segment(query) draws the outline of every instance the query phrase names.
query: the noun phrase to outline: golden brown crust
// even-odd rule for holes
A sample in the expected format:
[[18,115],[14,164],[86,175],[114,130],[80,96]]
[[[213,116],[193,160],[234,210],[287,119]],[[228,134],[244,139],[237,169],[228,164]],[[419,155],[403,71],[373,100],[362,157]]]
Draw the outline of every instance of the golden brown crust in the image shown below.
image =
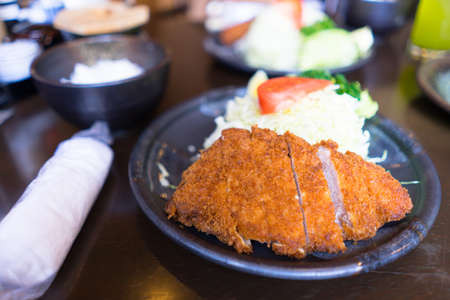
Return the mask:
[[348,151],[344,154],[337,151],[336,143],[332,141],[323,141],[319,144],[326,147],[331,151],[331,159],[338,173],[339,185],[344,198],[344,202],[346,210],[351,220],[352,226],[344,226],[344,231],[345,239],[356,240],[367,239],[374,236],[379,228],[385,223],[402,219],[412,208],[412,202],[406,189],[402,187],[400,183],[381,167],[366,161],[356,154],[352,152]]
[[269,236],[269,241],[265,241],[271,244],[273,250],[277,253],[292,256],[299,258],[303,257],[306,252],[304,249],[306,245],[305,231],[303,227],[303,219],[299,202],[297,198],[297,192],[288,154],[289,150],[287,144],[284,140],[279,138],[275,132],[265,129],[259,129],[255,127],[252,130],[252,150],[250,154],[252,163],[258,172],[257,176],[260,181],[259,186],[261,189],[260,197],[264,199]]
[[271,131],[254,128],[251,134],[245,130],[231,129],[223,131],[221,139],[201,154],[201,158],[185,171],[180,185],[175,192],[166,209],[169,216],[188,226],[194,226],[201,231],[215,235],[223,242],[234,247],[240,253],[250,253],[252,248],[246,240],[255,240],[269,245],[276,253],[301,258],[305,255],[305,240],[302,217],[296,195],[296,189],[291,170],[286,143]]
[[372,199],[375,199],[377,208],[377,212],[378,218],[381,224],[388,222],[397,221],[405,217],[406,213],[410,212],[413,206],[412,202],[407,190],[401,186],[400,182],[393,178],[391,174],[385,170],[380,166],[367,162],[363,160],[355,154],[347,151],[346,155],[350,156],[355,161],[357,161],[364,165],[365,171],[365,181],[368,187],[369,193]]
[[358,240],[370,238],[375,235],[378,228],[382,225],[378,218],[376,208],[376,202],[374,202],[369,192],[365,176],[366,170],[363,164],[357,158],[363,159],[358,156],[345,155],[337,151],[336,143],[329,141],[319,143],[330,150],[330,157],[338,175],[338,182],[343,198],[343,202],[350,221],[350,225],[343,223],[344,240]]
[[[339,153],[335,141],[325,141],[312,146],[304,140],[289,133],[279,136],[273,131],[254,127],[251,132],[241,129],[230,129],[222,131],[222,137],[201,154],[200,158],[183,173],[182,180],[166,208],[169,218],[173,218],[187,226],[194,226],[200,231],[217,236],[219,240],[233,247],[240,253],[252,253],[251,239],[266,244],[276,253],[301,259],[311,251],[337,252],[345,250],[344,239],[360,240],[374,236],[377,229],[385,223],[403,218],[412,209],[412,203],[406,190],[383,168],[367,162],[353,152]],[[341,222],[336,215],[337,209],[335,186],[340,192],[340,204],[349,222]],[[333,168],[335,184],[331,186],[328,171]],[[318,152],[328,154],[322,159]]]
[[290,145],[292,159],[294,163],[300,189],[303,208],[305,213],[306,223],[310,244],[308,251],[315,251],[338,252],[346,249],[343,238],[341,229],[335,221],[335,210],[330,195],[327,183],[322,170],[322,165],[317,155],[317,147],[312,146],[304,140],[287,132],[284,136]]
[[213,234],[221,241],[231,246],[234,246],[239,253],[251,253],[251,245],[248,245],[236,231],[237,223],[235,219],[232,215],[232,210],[227,203],[227,191],[226,168],[222,161],[220,151],[222,144],[220,141],[207,150],[203,152],[200,159],[196,162],[187,170],[183,174],[181,183],[168,203],[166,210],[169,214],[169,218],[173,218],[187,226],[194,226],[199,230],[209,234]]

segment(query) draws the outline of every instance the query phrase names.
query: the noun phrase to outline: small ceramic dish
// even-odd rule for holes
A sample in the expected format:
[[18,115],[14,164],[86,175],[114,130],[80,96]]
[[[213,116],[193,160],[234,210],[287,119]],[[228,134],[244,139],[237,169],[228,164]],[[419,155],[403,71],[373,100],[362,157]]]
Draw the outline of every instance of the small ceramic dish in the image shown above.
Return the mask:
[[438,91],[437,84],[436,80],[439,74],[446,72],[450,72],[450,56],[448,56],[443,58],[432,60],[427,61],[420,65],[417,72],[417,81],[419,85],[424,92],[428,97],[431,100],[436,104],[445,110],[450,113],[450,102],[445,100],[444,96]]
[[[56,46],[46,51],[34,61],[31,67],[31,74],[41,95],[45,98],[51,107],[65,119],[81,127],[88,127],[97,120],[106,121],[111,129],[127,129],[132,127],[145,117],[148,112],[158,104],[165,89],[170,65],[169,57],[165,49],[154,41],[123,35],[115,35],[79,39]],[[144,71],[137,76],[114,81],[88,84],[76,84],[61,81],[62,78],[69,78],[75,64],[80,63],[91,65],[100,60],[115,60],[127,58],[132,62],[141,67]]]

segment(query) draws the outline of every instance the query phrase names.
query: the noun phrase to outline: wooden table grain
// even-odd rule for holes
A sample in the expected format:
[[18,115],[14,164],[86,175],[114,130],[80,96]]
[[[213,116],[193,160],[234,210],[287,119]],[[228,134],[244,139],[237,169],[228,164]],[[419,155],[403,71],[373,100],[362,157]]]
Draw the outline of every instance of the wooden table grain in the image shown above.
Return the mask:
[[[423,242],[409,254],[388,265],[369,273],[348,278],[320,281],[294,281],[265,278],[242,273],[219,266],[200,258],[171,241],[153,225],[139,208],[128,183],[127,165],[131,151],[145,125],[121,135],[114,144],[115,159],[110,174],[82,229],[52,285],[42,298],[47,300],[112,299],[241,299],[450,299],[450,252],[449,247],[450,211],[450,115],[431,103],[420,91],[415,80],[415,64],[408,60],[404,50],[410,30],[407,26],[379,41],[374,58],[364,67],[347,75],[351,79],[360,81],[380,104],[380,113],[412,133],[423,146],[436,166],[442,184],[442,202],[440,211],[433,227]],[[0,126],[0,219],[5,215],[43,164],[52,154],[58,143],[75,133],[77,128],[61,119],[37,94],[14,104],[15,115]],[[165,45],[170,52],[172,61],[169,83],[160,105],[150,114],[146,123],[173,106],[210,89],[231,85],[245,85],[250,75],[230,70],[207,55],[202,48],[202,41],[207,34],[201,26],[189,23],[182,12],[153,17],[146,30],[150,36]]]

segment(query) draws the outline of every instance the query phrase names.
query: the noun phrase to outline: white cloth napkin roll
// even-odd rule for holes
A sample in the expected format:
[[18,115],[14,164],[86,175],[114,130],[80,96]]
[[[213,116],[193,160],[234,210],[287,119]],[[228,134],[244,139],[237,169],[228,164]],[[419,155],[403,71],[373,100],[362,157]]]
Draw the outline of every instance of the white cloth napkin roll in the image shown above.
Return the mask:
[[37,177],[32,181],[16,204],[0,223],[0,300],[23,299],[33,299],[42,295],[50,285],[63,262],[106,178],[113,158],[113,152],[108,145],[92,138],[86,137],[74,137],[60,144],[53,156],[49,159],[41,169]]

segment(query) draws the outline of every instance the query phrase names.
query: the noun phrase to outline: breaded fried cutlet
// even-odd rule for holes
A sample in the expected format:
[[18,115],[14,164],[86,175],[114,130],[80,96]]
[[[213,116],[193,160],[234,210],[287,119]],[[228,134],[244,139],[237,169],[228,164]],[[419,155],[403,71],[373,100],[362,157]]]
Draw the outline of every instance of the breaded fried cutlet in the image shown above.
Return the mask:
[[330,158],[337,172],[338,176],[339,187],[343,195],[343,200],[350,219],[350,226],[344,227],[345,239],[357,240],[370,238],[376,234],[377,229],[387,222],[399,220],[405,216],[405,211],[408,212],[412,209],[412,203],[407,191],[400,183],[381,167],[366,161],[356,154],[352,152],[348,151],[344,154],[337,151],[338,145],[332,141],[323,141],[319,144],[330,151]]
[[306,243],[303,219],[297,197],[295,182],[291,170],[287,144],[272,131],[255,128],[251,133],[245,130],[226,129],[219,140],[212,146],[201,154],[200,159],[191,166],[182,176],[182,181],[167,206],[169,216],[188,226],[195,226],[198,230],[215,235],[223,242],[233,247],[240,253],[248,253],[252,251],[250,240],[255,240],[266,244],[279,254],[300,258],[304,257],[306,253],[305,247]]
[[364,164],[358,161],[354,161],[355,154],[348,152],[345,155],[337,151],[338,146],[335,142],[329,141],[323,141],[318,145],[321,150],[328,153],[328,158],[330,161],[330,167],[335,169],[336,175],[336,180],[332,189],[336,189],[342,198],[343,206],[346,212],[346,220],[342,220],[341,224],[345,240],[360,240],[369,238],[375,235],[379,227],[384,223],[379,220],[377,212],[377,203],[370,194],[365,175],[367,172]]
[[364,166],[365,171],[364,175],[371,198],[376,199],[377,212],[378,218],[381,224],[388,222],[401,220],[405,216],[405,212],[411,211],[413,205],[406,189],[401,185],[399,181],[395,180],[390,173],[385,170],[380,166],[367,162],[357,155],[353,153],[348,153],[350,158],[354,163],[358,163]]
[[[254,127],[251,134],[252,140],[252,148],[249,155],[256,172],[255,177],[258,177],[258,187],[261,193],[256,197],[247,192],[246,201],[253,202],[258,199],[263,199],[263,204],[265,208],[269,237],[265,242],[271,245],[273,251],[281,255],[286,255],[301,258],[306,255],[306,241],[305,230],[303,226],[303,216],[298,197],[294,176],[292,172],[288,146],[285,140],[279,138],[276,133],[267,129],[261,129]],[[253,214],[253,210],[248,210],[246,214]],[[239,173],[245,173],[245,170],[240,170]]]
[[287,140],[290,146],[290,154],[298,183],[300,196],[303,209],[305,214],[307,233],[309,240],[308,250],[311,252],[318,251],[335,253],[345,249],[344,241],[341,228],[335,219],[335,209],[323,170],[322,163],[317,155],[317,148],[311,145],[301,138],[287,132],[283,137]]
[[281,136],[270,130],[253,127],[251,132],[243,129],[227,129],[222,132],[222,137],[201,154],[200,158],[183,173],[181,182],[166,207],[168,216],[187,226],[193,226],[203,232],[214,235],[221,241],[233,247],[240,253],[252,253],[252,240],[265,244],[278,254],[300,259],[309,253],[316,251],[335,253],[346,250],[344,240],[360,240],[372,237],[384,223],[401,219],[412,209],[412,203],[406,189],[382,168],[366,161],[354,153],[348,152],[344,154],[337,151],[338,145],[332,141],[326,141],[313,145],[294,135],[287,133]]
[[[234,208],[228,201],[228,191],[227,174],[229,170],[226,165],[227,161],[231,159],[226,150],[228,145],[222,139],[201,154],[201,158],[194,163],[183,173],[181,182],[168,204],[166,208],[169,218],[173,217],[181,223],[187,226],[194,226],[199,230],[206,233],[215,235],[222,242],[234,247],[239,253],[249,253],[252,251],[251,244],[240,235],[237,231],[237,221],[232,212]],[[238,132],[237,134],[246,134],[246,132]]]

